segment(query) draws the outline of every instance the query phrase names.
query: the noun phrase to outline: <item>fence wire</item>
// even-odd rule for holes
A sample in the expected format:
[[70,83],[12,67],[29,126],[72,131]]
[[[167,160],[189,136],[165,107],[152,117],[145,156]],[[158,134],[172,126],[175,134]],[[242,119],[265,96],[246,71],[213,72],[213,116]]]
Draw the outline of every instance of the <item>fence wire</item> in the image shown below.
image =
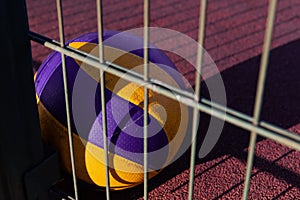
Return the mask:
[[[256,94],[254,114],[250,116],[233,109],[224,106],[200,97],[201,70],[203,51],[203,45],[205,29],[206,4],[206,0],[201,0],[200,6],[198,38],[199,46],[197,54],[197,65],[195,89],[195,94],[179,90],[169,85],[155,79],[149,77],[149,71],[148,67],[149,61],[148,55],[149,35],[149,16],[150,4],[149,0],[144,0],[144,74],[142,75],[134,72],[126,68],[104,60],[103,41],[103,28],[102,5],[101,0],[97,0],[97,20],[99,44],[99,58],[65,45],[64,36],[64,29],[61,0],[57,0],[57,7],[60,41],[56,41],[34,32],[29,33],[30,39],[43,45],[53,50],[60,52],[62,57],[63,78],[64,82],[65,96],[70,153],[75,196],[76,200],[78,199],[78,190],[76,180],[73,146],[70,124],[70,116],[67,83],[65,56],[69,56],[98,69],[100,74],[101,105],[102,109],[104,147],[106,168],[106,198],[110,200],[110,186],[108,161],[106,112],[105,99],[105,84],[104,79],[105,73],[109,73],[140,85],[144,87],[144,200],[148,199],[148,158],[147,154],[148,148],[148,129],[147,124],[148,106],[148,90],[152,90],[193,108],[193,123],[192,136],[195,137],[197,133],[197,122],[199,118],[200,112],[205,113],[247,130],[251,132],[248,155],[247,166],[245,177],[243,199],[247,199],[248,195],[256,141],[257,135],[259,135],[294,149],[300,151],[300,136],[269,123],[260,120],[260,116],[263,99],[264,85],[266,77],[270,47],[275,17],[277,0],[270,0],[269,5],[262,56]],[[195,176],[194,171],[195,167],[196,147],[196,141],[193,141],[191,147],[189,191],[188,198],[193,200],[194,180]]]

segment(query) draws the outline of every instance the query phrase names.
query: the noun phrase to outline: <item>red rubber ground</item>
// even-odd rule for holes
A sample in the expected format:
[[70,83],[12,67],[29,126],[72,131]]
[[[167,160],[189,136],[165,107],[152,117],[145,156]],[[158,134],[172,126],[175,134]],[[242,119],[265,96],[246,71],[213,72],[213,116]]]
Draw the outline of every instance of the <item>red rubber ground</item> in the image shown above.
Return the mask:
[[[258,1],[238,0],[227,1],[221,0],[209,0],[208,4],[205,47],[216,63],[222,75],[226,89],[228,106],[237,109],[250,115],[252,112],[260,57],[267,12],[267,0]],[[300,76],[300,20],[299,16],[300,2],[296,0],[279,0],[271,53],[265,96],[262,114],[262,119],[300,134]],[[248,132],[226,124],[218,145],[206,160],[197,161],[194,195],[195,199],[240,199],[242,194],[249,136]],[[300,199],[300,153],[260,137],[256,147],[256,155],[251,184],[249,199]],[[179,31],[197,40],[197,29],[199,6],[199,1],[191,0],[156,0],[151,2],[151,26],[168,28]],[[189,151],[177,161],[149,183],[149,199],[186,199],[188,194],[189,164]],[[66,40],[71,39],[84,33],[97,30],[96,21],[96,1],[88,0],[63,0]],[[103,0],[104,14],[104,28],[111,30],[126,30],[142,26],[143,15],[143,8],[142,1]],[[58,31],[55,1],[41,0],[27,0],[29,22],[31,30],[58,40]],[[171,59],[175,62],[178,68],[193,85],[194,82],[194,70],[183,59],[170,54]],[[137,199],[142,198],[142,186],[128,190],[112,193],[113,199]],[[38,67],[50,51],[42,46],[32,43],[34,66]],[[168,44],[172,49],[181,48],[188,51],[188,45],[175,38],[164,39],[162,35],[161,41]],[[87,192],[84,186],[80,195],[85,199],[104,199],[106,193],[93,191]],[[205,131],[209,117],[202,115],[199,135]],[[206,70],[204,76],[205,80],[214,79],[214,71]],[[202,91],[203,95],[208,95],[205,86]],[[195,52],[190,52],[190,57],[195,57]]]

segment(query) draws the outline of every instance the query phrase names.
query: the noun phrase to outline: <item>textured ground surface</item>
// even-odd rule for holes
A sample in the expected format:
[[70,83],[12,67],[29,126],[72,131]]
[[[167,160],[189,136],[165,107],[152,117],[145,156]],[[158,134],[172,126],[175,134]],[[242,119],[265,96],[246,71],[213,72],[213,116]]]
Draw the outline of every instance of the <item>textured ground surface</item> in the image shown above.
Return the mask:
[[[226,89],[228,106],[239,110],[248,114],[252,113],[258,69],[267,12],[267,1],[231,0],[233,1],[209,0],[208,5],[205,47],[220,70]],[[300,63],[300,20],[299,16],[300,2],[296,0],[279,0],[275,28],[272,43],[272,50],[266,85],[265,100],[263,106],[262,119],[300,134],[300,109],[299,105],[300,95],[299,67]],[[197,160],[194,199],[240,199],[242,192],[249,136],[247,132],[233,126],[226,124],[217,148],[212,153],[207,159],[202,161]],[[300,199],[300,153],[260,137],[256,147],[256,155],[252,178],[249,199]],[[199,6],[199,2],[192,0],[168,0],[162,1],[156,0],[151,2],[151,26],[169,28],[186,34],[192,38],[197,40],[197,29]],[[188,194],[189,164],[189,151],[180,160],[167,168],[161,174],[150,181],[149,194],[150,199],[186,199]],[[63,0],[66,39],[70,39],[87,32],[96,31],[96,1],[86,0]],[[133,28],[142,27],[142,12],[143,6],[141,1],[104,0],[104,28],[111,30],[127,30]],[[29,22],[31,30],[58,40],[57,22],[55,1],[41,0],[27,0]],[[191,58],[195,58],[195,51],[189,51],[189,45],[175,37],[166,38],[162,35],[160,40],[152,41],[157,44],[162,43],[167,44],[170,49],[180,49],[188,53]],[[180,71],[193,85],[194,81],[194,70],[182,59],[173,55],[169,55]],[[114,199],[138,199],[142,197],[142,186],[125,191],[111,193]],[[35,67],[39,66],[50,51],[39,45],[32,43],[33,58]],[[104,198],[105,192],[87,191],[83,188],[81,194],[85,199]],[[202,114],[202,122],[199,131],[200,135],[206,129],[205,124],[210,119]],[[206,70],[204,75],[207,80],[213,80],[215,71]],[[204,87],[203,96],[207,93]]]

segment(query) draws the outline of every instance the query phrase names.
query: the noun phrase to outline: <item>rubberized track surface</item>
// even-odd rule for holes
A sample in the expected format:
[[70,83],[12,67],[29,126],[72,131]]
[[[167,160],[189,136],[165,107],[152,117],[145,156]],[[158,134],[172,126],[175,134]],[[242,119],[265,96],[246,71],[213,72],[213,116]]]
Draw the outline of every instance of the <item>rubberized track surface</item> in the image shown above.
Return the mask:
[[[228,106],[251,115],[253,106],[259,64],[267,11],[267,1],[231,0],[233,1],[209,0],[208,4],[205,48],[216,63],[221,73],[226,89]],[[300,134],[300,82],[299,78],[300,70],[300,20],[299,16],[300,2],[296,0],[279,0],[269,67],[262,116],[262,120],[272,123]],[[242,194],[249,136],[248,132],[227,124],[226,125],[217,146],[206,160],[197,160],[194,199],[240,199]],[[263,138],[259,138],[256,148],[256,154],[249,197],[251,199],[300,199],[300,153]],[[151,2],[151,26],[169,28],[184,33],[196,40],[198,22],[199,2],[192,0],[168,0],[162,1],[156,0]],[[150,199],[186,199],[188,191],[189,167],[189,151],[175,163],[164,170],[161,174],[150,181],[149,192]],[[103,0],[104,14],[104,28],[110,30],[127,30],[133,28],[142,27],[143,6],[141,1],[131,1]],[[96,31],[96,2],[91,0],[63,0],[65,23],[65,31],[67,40],[88,32]],[[41,0],[27,0],[29,22],[31,30],[58,40],[58,31],[55,1]],[[194,80],[194,70],[182,59],[170,54],[171,58],[175,63],[181,73],[193,84]],[[135,199],[142,198],[142,186],[124,191],[112,193],[113,199]],[[50,51],[42,46],[32,43],[34,66],[38,67]],[[83,186],[80,195],[85,199],[104,199],[105,192],[90,191]],[[165,42],[172,48],[188,49],[188,45],[173,38],[163,38],[159,41],[154,42]],[[209,116],[202,115],[199,134],[205,132]],[[204,76],[207,80],[214,78],[214,73],[208,70]],[[207,92],[204,86],[202,92],[205,97]],[[191,57],[195,57],[195,52],[191,52]]]

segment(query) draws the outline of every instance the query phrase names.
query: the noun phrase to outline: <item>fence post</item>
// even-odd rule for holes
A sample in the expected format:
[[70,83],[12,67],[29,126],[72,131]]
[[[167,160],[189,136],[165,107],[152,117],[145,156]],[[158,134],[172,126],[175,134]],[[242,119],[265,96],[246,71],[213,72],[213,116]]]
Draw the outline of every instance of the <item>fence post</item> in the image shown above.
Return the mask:
[[[30,41],[29,42],[28,33],[29,29],[25,1],[23,0],[4,0],[0,2],[0,36],[1,42],[0,65],[1,71],[0,76],[0,93],[1,91],[0,104],[1,117],[0,125],[0,199],[14,199],[18,200],[27,199],[41,199],[31,195],[37,195],[39,190],[39,186],[35,186],[36,190],[35,194],[28,194],[28,189],[25,183],[27,178],[27,182],[32,183],[32,180],[39,180],[32,177],[38,173],[38,166],[43,162],[43,170],[45,171],[44,149],[40,133],[37,108],[35,97]],[[30,171],[29,175],[25,173]]]

